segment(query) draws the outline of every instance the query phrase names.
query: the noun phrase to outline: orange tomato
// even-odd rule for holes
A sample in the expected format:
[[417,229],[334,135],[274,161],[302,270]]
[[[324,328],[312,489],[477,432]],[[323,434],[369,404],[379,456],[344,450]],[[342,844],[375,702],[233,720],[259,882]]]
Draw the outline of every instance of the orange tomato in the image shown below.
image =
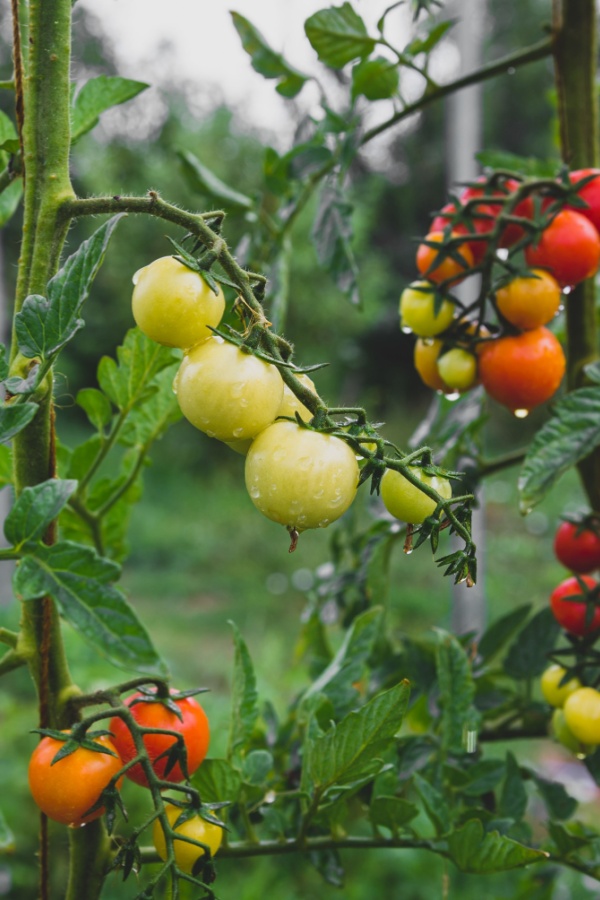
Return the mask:
[[557,391],[562,379],[566,364],[564,353],[558,340],[548,329],[542,327],[514,336],[507,336],[485,343],[479,355],[479,375],[486,392],[498,402],[513,411],[528,411],[546,401]]
[[543,269],[533,269],[533,277],[516,277],[496,292],[496,304],[499,311],[506,320],[521,330],[531,330],[547,324],[557,314],[561,300],[561,289],[555,278]]
[[[464,263],[460,262],[450,256],[444,256],[434,248],[424,243],[419,246],[416,258],[416,262],[419,272],[432,282],[439,283],[448,281],[450,284],[458,282],[468,274],[468,270],[473,267],[473,255],[466,241],[457,250]],[[445,239],[444,232],[430,232],[426,237],[427,241],[441,244]],[[455,233],[451,233],[451,237],[456,237]]]

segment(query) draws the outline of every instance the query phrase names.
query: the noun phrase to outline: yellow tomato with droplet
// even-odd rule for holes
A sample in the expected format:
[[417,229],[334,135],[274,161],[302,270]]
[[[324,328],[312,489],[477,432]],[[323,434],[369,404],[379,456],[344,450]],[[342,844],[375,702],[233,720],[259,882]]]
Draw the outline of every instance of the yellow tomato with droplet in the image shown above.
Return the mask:
[[427,281],[416,281],[409,285],[400,295],[399,310],[402,328],[409,330],[421,337],[431,337],[445,331],[453,320],[455,313],[455,305],[450,301],[445,299],[436,307],[435,297],[436,287]]
[[219,285],[216,294],[199,273],[189,268],[170,255],[158,259],[134,274],[134,288],[132,298],[132,312],[137,325],[146,336],[163,345],[188,349],[211,336],[210,326],[215,328],[220,324],[225,308],[225,298]]
[[175,380],[174,387],[182,413],[192,425],[210,436],[226,442],[232,442],[252,438],[274,421],[280,410],[283,393],[283,381],[277,368],[234,344],[218,336],[212,336],[192,349],[184,358]]
[[347,443],[340,438],[304,428],[295,423],[281,420],[276,422],[261,432],[253,442],[246,457],[245,474],[246,487],[253,503],[267,518],[300,532],[307,529],[325,527],[340,517],[350,506],[356,494],[359,480],[359,467],[354,453]]

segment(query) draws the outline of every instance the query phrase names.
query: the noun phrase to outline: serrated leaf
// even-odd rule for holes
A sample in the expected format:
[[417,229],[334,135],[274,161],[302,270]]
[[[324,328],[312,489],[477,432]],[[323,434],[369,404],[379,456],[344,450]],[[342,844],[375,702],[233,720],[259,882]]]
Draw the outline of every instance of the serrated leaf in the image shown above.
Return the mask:
[[473,721],[473,702],[475,694],[475,686],[472,676],[470,663],[465,650],[454,636],[440,630],[436,655],[436,666],[440,695],[440,705],[442,710],[441,723],[441,735],[442,745],[447,752],[461,752],[464,748],[464,733]]
[[352,233],[352,225],[351,220],[352,206],[342,194],[336,182],[328,178],[322,187],[317,211],[311,235],[320,264],[331,273],[337,285],[349,298],[352,303],[359,305],[360,301],[358,285],[358,269],[351,245]]
[[506,644],[528,617],[531,611],[531,604],[524,604],[494,622],[484,633],[478,645],[478,654],[484,662],[488,663]]
[[110,402],[104,393],[94,388],[84,388],[79,391],[76,397],[76,402],[85,412],[91,424],[100,432],[109,424],[112,416],[112,408]]
[[531,678],[541,675],[548,664],[548,655],[553,648],[560,633],[560,627],[549,608],[544,608],[537,613],[522,630],[510,647],[503,664],[504,671],[512,678]]
[[481,874],[508,870],[521,867],[537,861],[542,861],[548,858],[548,854],[528,847],[510,838],[501,835],[495,831],[485,835],[483,825],[478,819],[472,819],[448,837],[448,846],[451,858],[461,871]]
[[119,566],[99,556],[92,548],[66,541],[61,541],[51,546],[37,545],[30,555],[24,557],[15,572],[13,580],[15,592],[26,601],[49,595],[54,598],[63,617],[93,646],[116,666],[143,673],[163,675],[167,672],[164,664],[157,654],[144,628],[122,594],[110,583],[119,575]]
[[101,113],[136,96],[148,88],[148,84],[116,76],[110,76],[100,75],[87,81],[74,96],[71,117],[71,143],[75,142],[94,127],[98,123]]
[[15,846],[14,836],[8,825],[2,812],[0,810],[0,851],[11,851]]
[[44,482],[23,489],[5,520],[4,527],[4,532],[7,539],[13,546],[20,547],[25,544],[42,539],[48,527],[57,517],[77,487],[77,482],[73,480],[50,479]]
[[382,57],[377,57],[361,61],[352,69],[352,97],[363,95],[371,101],[391,98],[397,93],[399,82],[398,66],[391,61]]
[[518,821],[524,816],[527,805],[527,793],[519,765],[515,757],[510,751],[506,753],[506,774],[498,805],[498,815]]
[[553,415],[536,434],[530,446],[518,480],[521,512],[527,512],[544,498],[547,493],[561,476],[600,445],[600,387],[592,386],[570,392],[553,406]]
[[444,796],[428,781],[417,773],[413,777],[413,783],[423,803],[426,814],[434,826],[438,835],[441,836],[447,833],[451,827],[451,823],[450,812]]
[[339,69],[354,59],[367,57],[375,47],[376,41],[368,35],[366,27],[362,19],[348,2],[339,7],[330,7],[317,12],[308,18],[305,23],[305,31],[308,39],[323,63],[333,68]]
[[337,725],[313,741],[309,741],[305,748],[304,766],[308,780],[322,790],[334,784],[347,784],[378,772],[382,764],[377,754],[384,752],[401,727],[409,696],[409,683],[405,681],[377,695],[358,711],[352,711]]
[[366,663],[371,653],[381,625],[382,609],[378,607],[373,607],[355,618],[334,658],[303,695],[302,703],[305,704],[318,695],[323,694],[330,699],[338,715],[345,714],[356,701],[357,691],[351,686],[362,677]]
[[227,759],[205,759],[202,764],[192,777],[192,783],[199,791],[203,802],[223,802],[228,801],[233,803],[237,801],[241,787],[241,774],[226,760]]
[[71,255],[47,286],[47,297],[32,295],[27,297],[20,312],[15,316],[15,327],[20,351],[27,357],[52,358],[73,336],[84,324],[80,316],[81,308],[89,293],[93,281],[103,261],[112,234],[123,214],[119,214],[105,223]]
[[30,402],[26,402],[16,405],[0,405],[0,443],[4,443],[10,440],[26,427],[31,421],[35,415],[38,409],[38,404]]
[[233,683],[228,756],[229,760],[243,747],[248,743],[258,716],[258,698],[255,673],[252,661],[246,644],[234,623],[230,621],[233,633],[235,649]]
[[475,158],[485,167],[518,173],[533,178],[555,178],[560,165],[560,160],[542,160],[535,157],[524,157],[506,152],[491,150],[484,150],[475,154]]
[[506,767],[504,761],[491,759],[482,759],[470,765],[466,764],[462,766],[446,765],[444,771],[450,784],[462,794],[469,797],[478,797],[493,790],[505,775]]
[[183,172],[192,188],[202,194],[207,196],[226,209],[239,209],[248,211],[254,208],[254,201],[249,197],[235,190],[221,180],[209,169],[189,150],[177,151],[182,164]]
[[389,828],[393,835],[419,814],[419,810],[416,805],[405,800],[394,796],[389,796],[381,795],[374,798],[370,805],[369,814],[371,822],[375,825]]
[[117,348],[117,361],[109,357],[103,357],[100,361],[97,375],[100,388],[120,411],[129,411],[142,402],[157,389],[152,383],[160,371],[181,358],[180,352],[160,345],[148,338],[138,328],[132,328],[126,334],[123,344]]
[[176,397],[173,391],[173,381],[180,364],[178,359],[175,364],[166,367],[153,378],[151,384],[154,391],[130,411],[124,426],[119,435],[119,443],[126,446],[149,447],[153,442],[161,437],[171,424],[179,420],[182,416]]
[[305,84],[308,78],[287,63],[281,55],[272,50],[261,33],[244,17],[238,13],[231,12],[233,23],[241,39],[243,48],[251,56],[251,63],[254,70],[268,79],[278,79],[276,90],[282,95],[289,98],[296,96]]

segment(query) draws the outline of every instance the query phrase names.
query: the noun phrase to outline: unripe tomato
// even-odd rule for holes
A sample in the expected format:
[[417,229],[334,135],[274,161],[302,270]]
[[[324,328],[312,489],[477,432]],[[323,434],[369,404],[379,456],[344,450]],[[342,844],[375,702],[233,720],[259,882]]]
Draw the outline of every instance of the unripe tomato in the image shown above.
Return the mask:
[[438,370],[437,363],[443,344],[442,339],[428,339],[418,338],[415,344],[413,361],[415,368],[424,384],[433,390],[451,393],[453,389],[448,386],[443,380]]
[[[168,758],[161,755],[177,742],[177,734],[181,735],[186,749],[188,774],[192,774],[204,759],[208,750],[210,735],[209,722],[203,709],[193,697],[176,698],[172,699],[179,711],[181,719],[161,701],[148,702],[147,698],[137,703],[146,694],[136,693],[125,700],[136,722],[142,727],[168,730],[176,733],[174,736],[163,734],[147,734],[142,738],[154,771],[159,778],[176,783],[184,780],[185,776],[178,762],[167,773]],[[115,717],[111,720],[110,727],[115,745],[124,763],[132,760],[137,754],[132,735],[126,723],[120,717]],[[137,764],[127,770],[126,775],[137,784],[148,786],[148,781],[141,765]]]
[[[196,814],[187,819],[174,829],[176,833],[195,840],[207,845],[210,851],[211,857],[215,855],[221,845],[223,834],[223,828],[204,819],[200,815]],[[191,874],[198,859],[206,854],[204,849],[191,843],[174,838],[173,847],[176,863],[181,871]],[[167,845],[163,828],[159,819],[155,819],[153,827],[153,842],[156,850],[161,859],[166,860],[168,856]],[[165,814],[172,827],[184,810],[173,804],[165,803]]]
[[554,616],[563,629],[576,636],[583,636],[600,628],[600,607],[595,607],[589,624],[587,624],[587,604],[583,602],[578,602],[571,598],[584,595],[585,591],[580,582],[580,580],[589,592],[597,586],[597,582],[589,576],[583,575],[578,578],[574,577],[567,578],[556,587],[550,596],[550,605]]
[[551,724],[552,732],[557,741],[573,753],[579,756],[589,753],[592,748],[588,745],[583,743],[577,739],[568,726],[563,708],[555,708],[552,715]]
[[163,345],[188,349],[212,335],[208,325],[216,329],[224,313],[225,301],[221,287],[215,294],[201,276],[171,256],[158,259],[134,274],[134,287],[132,301],[133,316],[140,330],[150,338]]
[[407,287],[400,296],[399,309],[403,329],[409,329],[417,335],[423,337],[431,337],[446,330],[454,318],[455,308],[454,304],[448,300],[443,300],[437,311],[435,311],[434,290],[431,282],[426,281],[416,281]]
[[442,379],[452,390],[465,391],[472,387],[477,381],[477,364],[476,357],[465,349],[456,346],[440,356],[437,363],[439,373]]
[[[294,418],[297,412],[303,421],[307,422],[311,420],[313,415],[307,407],[303,404],[289,387],[284,383],[282,402],[278,412],[278,416]],[[308,375],[301,373],[295,375],[301,384],[306,387],[315,392],[315,385]]]
[[[436,507],[436,502],[414,485],[401,473],[392,469],[386,469],[381,481],[381,498],[386,508],[390,514],[403,521],[414,524],[420,524],[433,513]],[[410,471],[422,482],[437,491],[443,499],[449,499],[452,495],[452,488],[449,480],[435,475],[426,475],[420,467],[409,467]]]
[[549,273],[542,269],[534,269],[532,277],[517,277],[499,289],[496,293],[496,304],[500,312],[506,320],[521,330],[531,330],[544,325],[551,321],[558,312],[561,301],[561,290],[559,284]]
[[600,232],[600,169],[587,168],[569,172],[569,180],[575,185],[583,179],[589,176],[596,175],[580,188],[577,192],[581,198],[588,205],[587,208],[577,207],[577,208],[566,205],[564,209],[573,209],[586,218],[593,224],[596,230]]
[[556,532],[554,542],[554,551],[557,558],[563,565],[575,572],[585,574],[600,568],[600,535],[592,529],[585,529],[571,522],[565,521],[559,527]]
[[578,212],[571,209],[564,209],[559,212],[542,233],[537,246],[531,244],[526,247],[525,252],[526,261],[531,268],[538,267],[548,269],[561,286],[572,286],[596,274],[600,260],[600,235],[590,221]]
[[223,441],[236,441],[253,437],[275,420],[281,406],[283,394],[283,381],[277,368],[218,336],[213,336],[195,347],[183,359],[174,386],[182,413],[195,427],[209,435]]
[[354,452],[343,439],[304,428],[292,422],[282,420],[274,423],[259,434],[252,444],[246,458],[245,475],[246,487],[253,503],[267,518],[300,532],[310,528],[325,527],[338,518],[348,509],[356,494],[359,478],[359,468]]
[[566,724],[576,739],[585,744],[595,745],[600,743],[600,692],[591,687],[582,687],[568,697],[563,708]]
[[[474,263],[472,253],[466,241],[454,250],[460,255],[462,261],[458,261],[449,255],[443,256],[440,252],[424,243],[420,245],[417,251],[416,264],[419,272],[432,282],[439,283],[447,281],[450,285],[459,282],[468,274],[468,270],[472,268]],[[442,243],[446,240],[443,232],[429,232],[426,237],[427,242]],[[455,233],[451,233],[450,237],[455,237]]]
[[[64,747],[64,742],[44,735],[35,749],[29,763],[28,776],[31,793],[38,807],[50,818],[63,824],[77,827],[100,817],[105,812],[103,807],[88,815],[84,815],[96,802],[113,777],[122,768],[123,762],[113,742],[106,736],[99,736],[90,739],[110,753],[94,751],[80,746],[72,753],[53,763],[54,756]],[[121,786],[121,777],[116,786]]]
[[558,339],[545,326],[514,336],[508,336],[484,343],[479,354],[479,377],[487,393],[498,402],[513,411],[529,411],[552,397],[560,385],[566,366],[564,353]]
[[582,687],[581,683],[577,677],[569,679],[566,683],[562,684],[561,683],[566,671],[563,667],[557,664],[551,664],[544,672],[541,677],[540,685],[543,696],[550,705],[556,707],[562,707],[568,696],[576,690]]

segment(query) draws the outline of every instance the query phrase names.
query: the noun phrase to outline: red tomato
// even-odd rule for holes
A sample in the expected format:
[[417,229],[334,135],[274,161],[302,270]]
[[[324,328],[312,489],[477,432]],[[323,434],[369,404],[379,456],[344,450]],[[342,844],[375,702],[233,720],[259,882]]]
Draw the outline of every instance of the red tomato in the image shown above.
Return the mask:
[[586,218],[593,224],[596,230],[600,232],[600,169],[587,168],[574,171],[568,174],[572,183],[576,185],[582,179],[592,175],[596,175],[596,177],[586,183],[577,192],[581,198],[588,204],[588,208],[565,206],[565,209],[573,209]]
[[[182,720],[162,702],[158,701],[147,702],[144,698],[144,694],[138,692],[125,700],[137,723],[144,728],[165,729],[182,735],[187,753],[187,768],[190,775],[196,770],[205,757],[208,749],[210,733],[208,720],[204,711],[198,702],[191,697],[172,699],[182,716]],[[184,781],[185,776],[178,762],[166,773],[168,758],[161,755],[176,742],[177,738],[164,734],[149,734],[144,736],[143,740],[154,770],[159,778],[172,782]],[[132,735],[124,721],[118,717],[111,719],[110,727],[115,745],[125,764],[137,755]],[[141,765],[137,763],[126,772],[127,777],[140,785],[147,786],[148,782]]]
[[596,274],[600,260],[600,236],[591,222],[579,212],[571,209],[562,209],[544,230],[536,247],[532,244],[526,247],[525,254],[528,266],[545,268],[554,276],[561,286],[572,286]]
[[[458,224],[452,225],[453,232],[458,235],[485,234],[492,230],[494,226],[494,217],[495,213],[491,206],[484,204],[480,204],[472,211],[481,214],[486,214],[491,218],[483,218],[473,217],[471,228],[464,224]],[[442,232],[452,222],[451,215],[456,212],[456,206],[450,202],[444,206],[440,212],[433,220],[430,227],[430,232]],[[487,249],[487,241],[469,241],[466,245],[472,253],[474,264],[478,264],[483,258]]]
[[[106,735],[93,738],[94,742],[112,753],[91,750],[80,746],[72,753],[53,763],[55,756],[64,746],[64,742],[46,735],[40,740],[31,757],[28,772],[29,786],[34,800],[40,809],[50,818],[63,824],[77,827],[100,817],[105,812],[103,807],[88,815],[83,815],[96,803],[114,775],[122,768],[123,762],[111,740]],[[122,777],[116,785],[120,788]]]
[[595,530],[582,528],[574,523],[566,521],[558,527],[554,541],[554,551],[557,558],[563,565],[577,573],[589,573],[600,568],[600,536]]
[[[508,178],[503,182],[502,187],[492,188],[484,188],[468,187],[460,196],[460,200],[464,204],[469,200],[486,195],[507,197],[520,187],[520,183],[517,179]],[[525,231],[520,225],[509,224],[504,229],[501,235],[499,245],[506,248],[514,244],[524,235]],[[511,212],[512,215],[532,219],[534,211],[533,201],[532,197],[524,197]],[[503,210],[506,204],[482,204],[478,210],[496,216]],[[495,223],[492,219],[485,230],[491,230]]]
[[594,631],[600,627],[600,607],[595,607],[590,622],[586,625],[587,615],[587,604],[569,599],[586,593],[579,582],[582,581],[588,591],[596,587],[597,583],[594,578],[584,575],[579,578],[575,577],[568,578],[559,584],[551,594],[550,603],[553,614],[558,623],[567,631],[572,634],[581,637]]

